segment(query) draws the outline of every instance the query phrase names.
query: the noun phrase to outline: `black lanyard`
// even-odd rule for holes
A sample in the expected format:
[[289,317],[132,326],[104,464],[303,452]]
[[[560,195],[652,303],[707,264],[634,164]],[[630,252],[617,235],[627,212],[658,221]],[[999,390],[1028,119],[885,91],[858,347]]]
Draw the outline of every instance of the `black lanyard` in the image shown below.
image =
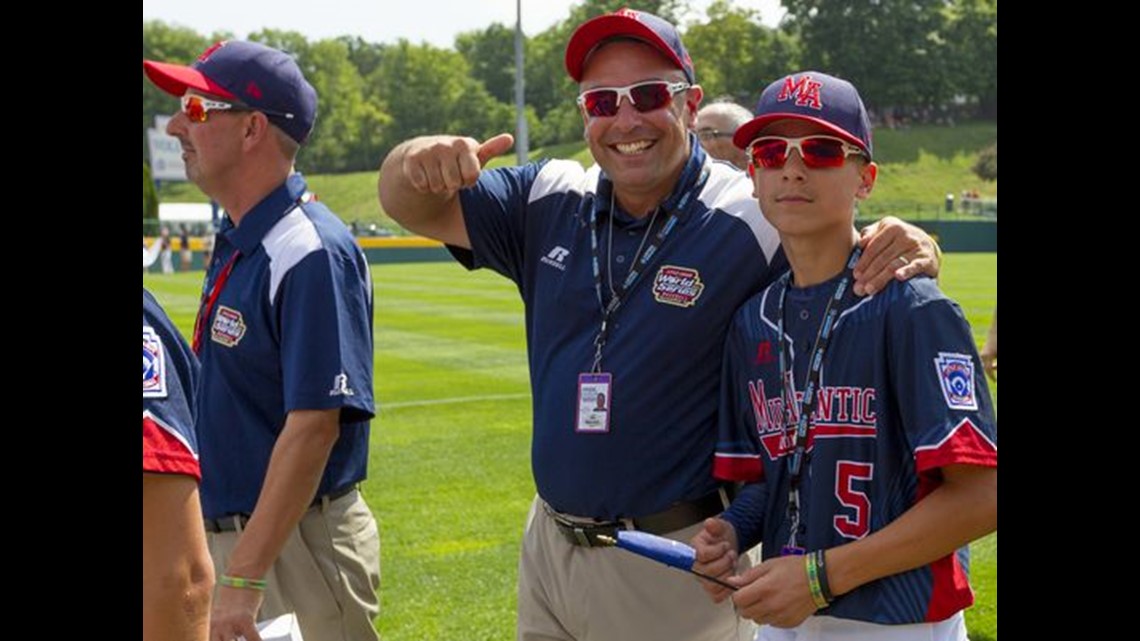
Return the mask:
[[[661,228],[653,237],[643,252],[633,258],[629,272],[623,282],[614,290],[608,304],[604,303],[600,265],[600,256],[597,223],[600,199],[596,195],[591,206],[589,218],[592,258],[592,268],[597,299],[602,312],[602,318],[599,331],[594,342],[596,349],[590,372],[600,372],[602,349],[608,337],[610,319],[622,304],[624,296],[631,291],[640,278],[648,269],[666,239],[676,227],[680,214],[689,204],[692,198],[699,194],[709,177],[709,170],[703,165],[699,167],[701,174],[695,185],[683,193],[671,207],[668,200],[660,206],[670,211],[669,216]],[[684,184],[690,180],[694,169],[689,167],[681,176],[678,184]],[[611,190],[610,213],[611,218],[615,215],[616,203]]]
[[786,424],[794,421],[796,425],[791,446],[791,453],[787,454],[789,477],[789,493],[787,516],[791,523],[789,537],[784,553],[797,553],[796,537],[799,526],[799,487],[803,471],[810,417],[816,406],[818,399],[817,391],[825,352],[834,333],[836,322],[843,311],[842,304],[853,278],[853,269],[862,253],[862,247],[856,246],[852,251],[843,273],[826,307],[810,357],[803,394],[797,416],[796,409],[794,375],[794,364],[789,350],[785,348],[784,319],[784,306],[792,272],[786,273],[779,282],[781,288],[778,309],[778,337],[780,370],[784,393]]

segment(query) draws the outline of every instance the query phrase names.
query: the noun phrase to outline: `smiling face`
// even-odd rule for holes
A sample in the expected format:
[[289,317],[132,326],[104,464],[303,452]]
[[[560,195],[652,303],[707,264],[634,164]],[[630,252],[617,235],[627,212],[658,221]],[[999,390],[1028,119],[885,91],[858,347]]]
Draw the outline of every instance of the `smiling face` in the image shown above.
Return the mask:
[[[764,215],[783,237],[811,237],[833,233],[840,234],[849,233],[853,223],[854,203],[869,196],[877,175],[877,166],[864,160],[859,156],[848,156],[842,166],[831,168],[810,168],[805,165],[799,151],[791,150],[783,167],[776,169],[755,167],[751,170],[755,192]],[[834,136],[834,133],[817,124],[798,120],[789,119],[774,122],[762,131],[761,135],[781,136],[793,138],[816,134]]]
[[[640,216],[648,213],[669,195],[680,175],[690,152],[688,130],[693,124],[702,93],[698,86],[676,93],[665,107],[647,112],[639,112],[628,100],[622,99],[615,116],[591,117],[582,111],[586,138],[594,158],[613,182],[617,198],[630,214]],[[622,87],[640,82],[658,80],[685,82],[684,74],[651,46],[634,41],[622,41],[607,43],[589,56],[580,86],[581,91],[602,87]]]

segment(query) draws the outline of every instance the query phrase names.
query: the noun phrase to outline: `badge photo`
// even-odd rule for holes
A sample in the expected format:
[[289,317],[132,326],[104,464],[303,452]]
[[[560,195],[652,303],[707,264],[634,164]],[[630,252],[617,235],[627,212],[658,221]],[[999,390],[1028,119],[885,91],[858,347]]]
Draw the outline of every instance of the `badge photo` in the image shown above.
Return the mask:
[[609,431],[609,424],[610,406],[612,402],[612,375],[608,373],[584,373],[579,375],[578,388],[576,426],[575,431],[581,433],[605,433]]

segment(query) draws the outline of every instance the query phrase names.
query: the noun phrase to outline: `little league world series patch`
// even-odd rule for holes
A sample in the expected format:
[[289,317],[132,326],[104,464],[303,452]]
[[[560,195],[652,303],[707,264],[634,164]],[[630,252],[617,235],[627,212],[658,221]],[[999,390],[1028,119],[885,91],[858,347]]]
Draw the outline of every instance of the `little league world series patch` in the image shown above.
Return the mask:
[[161,340],[152,327],[143,325],[143,398],[161,398],[167,396],[165,369],[165,356]]
[[952,353],[939,353],[935,363],[945,400],[951,409],[962,410],[978,410],[977,401],[975,394],[974,371],[974,363],[971,357],[967,355]]
[[214,319],[211,329],[211,337],[213,341],[228,347],[232,347],[238,344],[244,335],[246,328],[241,312],[225,306],[220,305]]
[[694,269],[669,265],[664,265],[658,270],[653,283],[653,293],[657,302],[683,307],[691,307],[697,301],[704,289],[704,285],[701,281],[699,272]]

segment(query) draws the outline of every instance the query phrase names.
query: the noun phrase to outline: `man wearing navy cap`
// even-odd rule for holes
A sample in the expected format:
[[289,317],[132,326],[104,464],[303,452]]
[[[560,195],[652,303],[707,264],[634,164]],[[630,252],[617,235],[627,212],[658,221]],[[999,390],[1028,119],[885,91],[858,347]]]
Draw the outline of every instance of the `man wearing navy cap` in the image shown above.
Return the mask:
[[[775,230],[763,220],[746,176],[725,163],[709,162],[692,131],[702,96],[690,58],[675,27],[657,16],[623,9],[585,22],[573,34],[566,49],[565,66],[582,91],[578,98],[587,140],[597,165],[586,170],[574,161],[553,160],[487,171],[481,165],[513,144],[509,133],[482,142],[458,136],[430,136],[404,142],[389,154],[380,170],[379,195],[386,212],[407,228],[445,242],[467,268],[489,267],[516,282],[525,303],[533,408],[532,467],[538,492],[526,524],[519,569],[518,638],[528,640],[686,639],[750,639],[754,627],[736,616],[729,603],[712,604],[689,577],[603,543],[618,528],[633,528],[688,542],[704,520],[724,510],[728,489],[711,477],[723,339],[734,309],[786,267]],[[898,257],[913,259],[900,276],[934,269],[932,241],[918,230],[895,222],[879,226],[860,274],[860,286],[881,287],[901,266]],[[606,397],[606,412],[594,411],[593,398]]]
[[207,638],[209,609],[214,577],[204,533],[198,524],[202,519],[198,488],[201,476],[194,428],[194,390],[199,373],[198,361],[165,312],[151,294],[143,288],[143,399],[142,422],[143,488],[143,638],[176,641],[202,641]]
[[379,538],[376,522],[356,487],[365,478],[373,400],[372,288],[367,261],[345,226],[307,190],[304,178],[292,170],[298,149],[309,137],[316,117],[318,96],[290,55],[254,42],[227,41],[212,46],[189,67],[144,60],[146,76],[164,91],[180,97],[182,106],[166,129],[181,142],[188,178],[226,210],[206,277],[192,343],[203,367],[197,390],[202,510],[218,582],[211,615],[211,640],[259,639],[254,621],[295,612],[304,638],[319,641],[377,639],[373,621],[379,610]]

